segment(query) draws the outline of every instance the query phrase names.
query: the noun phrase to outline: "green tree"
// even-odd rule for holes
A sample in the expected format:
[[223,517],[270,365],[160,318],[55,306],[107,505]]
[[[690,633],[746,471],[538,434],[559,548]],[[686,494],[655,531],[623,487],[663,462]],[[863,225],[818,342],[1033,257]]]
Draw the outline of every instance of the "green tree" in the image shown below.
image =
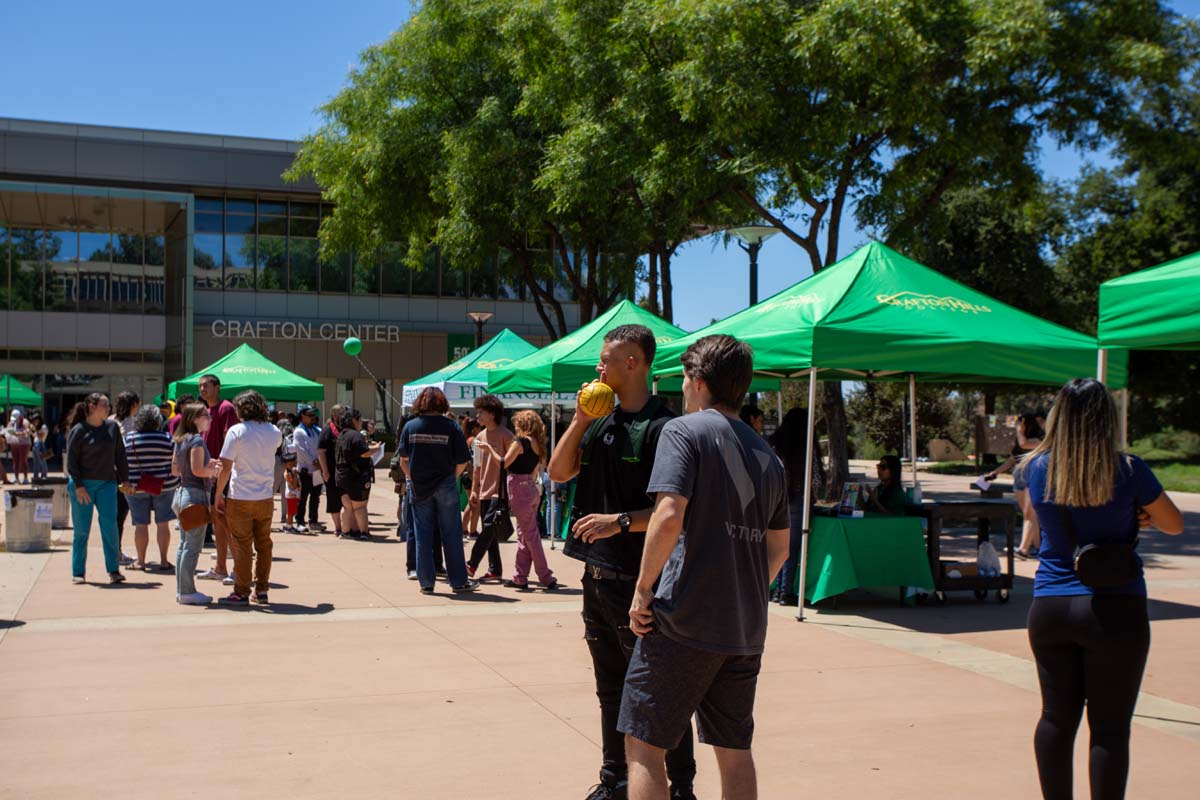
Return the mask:
[[[851,205],[859,225],[895,238],[920,225],[950,190],[967,186],[1018,187],[1035,181],[1037,145],[1042,135],[1067,146],[1092,146],[1118,130],[1133,112],[1139,90],[1173,85],[1192,59],[1184,25],[1158,2],[1141,0],[1125,3],[1044,1],[930,3],[925,0],[790,2],[783,0],[697,0],[687,3],[659,0],[643,7],[687,47],[684,57],[671,66],[672,99],[684,118],[706,130],[721,171],[741,182],[733,191],[746,207],[781,231],[806,252],[814,272],[836,261],[843,217]],[[825,382],[824,415],[830,434],[833,486],[848,475],[846,418],[841,385]]]

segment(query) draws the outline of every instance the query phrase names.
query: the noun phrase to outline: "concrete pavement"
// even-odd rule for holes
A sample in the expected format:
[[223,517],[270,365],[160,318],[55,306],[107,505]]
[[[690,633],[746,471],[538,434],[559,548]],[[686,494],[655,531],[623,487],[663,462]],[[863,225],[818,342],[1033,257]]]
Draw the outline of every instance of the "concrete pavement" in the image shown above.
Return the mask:
[[[175,605],[173,575],[132,573],[124,587],[70,585],[69,546],[47,554],[0,554],[0,798],[130,797],[323,798],[580,798],[594,782],[599,763],[598,713],[579,613],[579,566],[555,551],[550,562],[567,588],[554,594],[489,587],[476,596],[421,595],[404,574],[404,546],[394,536],[395,499],[384,482],[371,497],[374,542],[276,533],[271,607],[240,610]],[[756,750],[763,798],[1006,798],[1038,796],[1031,741],[1040,703],[1024,626],[1035,562],[1019,562],[1019,584],[1008,606],[955,594],[945,607],[897,608],[893,591],[856,592],[796,623],[793,609],[774,608],[758,696]],[[1134,731],[1130,798],[1194,797],[1194,761],[1200,754],[1200,623],[1200,495],[1179,497],[1188,514],[1188,531],[1177,540],[1153,534],[1146,539],[1154,641]],[[700,746],[697,795],[703,800],[720,797],[711,750]],[[969,479],[925,477],[926,495],[959,490]],[[1078,796],[1086,796],[1086,728],[1077,747]],[[104,577],[97,535],[92,536],[89,575]],[[506,568],[511,568],[515,544],[502,545]],[[200,586],[218,596],[227,587]]]

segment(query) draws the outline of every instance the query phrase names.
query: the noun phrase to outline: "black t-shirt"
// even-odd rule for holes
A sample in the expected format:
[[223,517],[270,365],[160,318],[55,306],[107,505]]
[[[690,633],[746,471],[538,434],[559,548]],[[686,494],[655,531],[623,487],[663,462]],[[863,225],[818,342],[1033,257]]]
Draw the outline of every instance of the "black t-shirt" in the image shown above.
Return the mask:
[[[573,516],[579,518],[594,513],[612,514],[637,511],[653,507],[653,501],[647,492],[661,430],[674,415],[658,398],[651,398],[657,407],[646,423],[645,437],[639,453],[630,453],[626,446],[631,426],[639,415],[618,408],[602,420],[585,438],[583,461],[577,483]],[[639,571],[645,539],[644,531],[617,535],[588,544],[569,535],[564,550],[564,555],[635,578]]]
[[336,456],[336,482],[339,487],[363,489],[370,483],[373,466],[371,459],[362,456],[369,450],[365,436],[359,430],[350,429],[342,431],[336,440],[335,450]]
[[338,434],[334,432],[332,422],[323,428],[318,438],[317,444],[319,452],[324,452],[326,457],[326,465],[330,472],[330,481],[333,485],[337,485],[336,467],[337,463],[336,458],[336,451],[338,438]]
[[397,442],[397,450],[400,455],[409,459],[409,467],[414,491],[419,499],[430,496],[443,483],[454,476],[457,466],[469,462],[470,456],[462,430],[453,421],[438,415],[422,415],[412,420],[405,425]]
[[508,474],[521,475],[526,475],[531,474],[537,469],[539,462],[539,458],[529,439],[525,437],[518,437],[517,441],[522,449],[521,453],[507,468]]

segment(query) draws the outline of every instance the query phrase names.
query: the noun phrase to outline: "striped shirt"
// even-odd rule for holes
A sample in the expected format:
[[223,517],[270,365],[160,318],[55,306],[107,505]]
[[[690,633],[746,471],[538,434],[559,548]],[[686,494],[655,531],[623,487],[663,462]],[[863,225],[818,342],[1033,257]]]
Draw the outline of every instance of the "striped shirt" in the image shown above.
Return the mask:
[[129,433],[125,437],[125,450],[129,466],[129,480],[135,486],[143,473],[162,478],[164,482],[164,490],[173,489],[179,484],[179,477],[171,474],[171,466],[174,448],[172,439],[165,431]]

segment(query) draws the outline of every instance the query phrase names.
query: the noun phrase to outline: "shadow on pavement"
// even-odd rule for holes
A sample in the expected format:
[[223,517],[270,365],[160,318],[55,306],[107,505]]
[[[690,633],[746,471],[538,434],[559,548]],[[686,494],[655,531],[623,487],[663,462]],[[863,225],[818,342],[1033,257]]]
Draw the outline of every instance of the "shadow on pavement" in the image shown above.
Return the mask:
[[159,581],[139,582],[128,581],[117,584],[94,582],[89,582],[89,585],[98,587],[96,588],[118,590],[137,589],[141,590],[150,589],[156,589],[162,587],[163,583]]
[[22,620],[0,620],[0,630],[10,629],[23,626],[27,623]]

